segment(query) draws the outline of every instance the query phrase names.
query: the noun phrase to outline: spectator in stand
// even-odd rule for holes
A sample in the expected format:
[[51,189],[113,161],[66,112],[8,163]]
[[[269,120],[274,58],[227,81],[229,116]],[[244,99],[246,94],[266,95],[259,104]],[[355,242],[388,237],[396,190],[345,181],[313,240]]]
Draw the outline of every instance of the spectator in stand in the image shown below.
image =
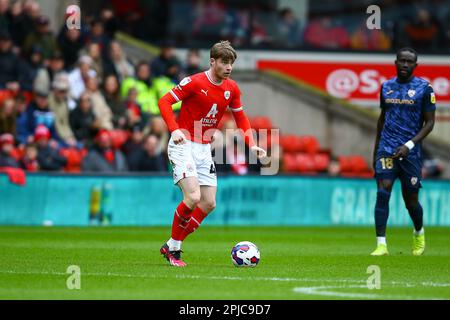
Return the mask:
[[104,27],[105,35],[110,39],[114,38],[115,32],[117,31],[118,27],[118,21],[115,15],[115,13],[112,7],[108,5],[107,5],[100,10],[100,18],[103,23]]
[[70,95],[74,100],[78,100],[83,92],[86,90],[86,82],[89,77],[96,77],[96,72],[92,68],[93,63],[92,58],[86,55],[84,55],[79,58],[78,63],[78,67],[73,70],[69,73]]
[[144,136],[143,133],[142,128],[138,125],[136,125],[129,129],[130,135],[129,139],[123,144],[121,148],[123,152],[127,159],[127,163],[129,164],[128,160],[130,155],[141,149]]
[[332,49],[342,49],[349,48],[350,44],[350,38],[348,33],[346,29],[342,26],[337,25],[333,22],[332,18],[328,16],[324,16],[324,17],[313,20],[306,26],[304,33],[304,40],[305,44],[313,48]]
[[184,66],[183,67],[183,73],[182,78],[201,72],[202,70],[200,66],[200,53],[198,49],[189,49],[186,57],[186,61]]
[[21,74],[22,69],[22,64],[18,57],[12,52],[12,43],[10,35],[8,31],[0,30],[0,89],[6,89],[18,92],[20,88],[20,84],[22,79]]
[[29,172],[35,172],[39,171],[38,152],[37,145],[34,143],[28,143],[25,147],[25,151],[24,155],[20,161],[20,164],[21,168]]
[[140,105],[137,101],[137,97],[138,93],[136,89],[133,86],[128,92],[128,97],[126,101],[124,103],[126,112],[127,122],[127,127],[130,128],[137,126],[141,127],[142,123],[146,123],[143,120],[142,113],[142,109]]
[[167,163],[164,157],[160,151],[160,142],[157,136],[153,135],[149,135],[144,138],[144,141],[142,146],[134,152],[130,154],[128,158],[127,158],[130,170],[131,171],[161,172],[167,171]]
[[152,118],[148,121],[148,125],[144,128],[143,132],[145,136],[150,135],[156,135],[156,136],[160,141],[160,146],[161,150],[160,151],[164,153],[166,152],[167,143],[169,140],[169,133],[166,125],[165,122],[161,116],[156,116]]
[[10,18],[8,12],[9,14],[9,1],[7,0],[0,0],[0,30],[9,30],[10,28]]
[[[179,80],[179,74],[177,74],[181,69],[181,63],[175,55],[174,50],[173,43],[167,40],[162,46],[160,55],[154,59],[151,63],[151,71],[153,77],[165,76],[169,74],[175,78],[174,80]],[[172,70],[168,69],[172,68]]]
[[24,20],[25,29],[28,33],[35,28],[35,22],[41,15],[41,11],[40,4],[35,0],[25,0],[23,3]]
[[77,143],[75,137],[71,129],[69,121],[69,102],[68,95],[69,85],[68,78],[66,74],[59,74],[54,80],[52,84],[52,91],[49,97],[49,109],[54,112],[55,116],[55,124],[58,135],[61,139],[63,147],[64,146],[76,147]]
[[105,33],[103,21],[99,18],[94,18],[91,22],[90,26],[90,30],[87,41],[88,44],[92,43],[96,43],[99,44],[102,56],[107,56],[107,52],[109,45],[110,40],[109,38]]
[[67,163],[67,159],[59,154],[58,150],[54,144],[50,142],[51,134],[48,128],[44,125],[37,125],[34,135],[34,140],[37,146],[38,153],[37,157],[39,168],[43,171],[58,171],[62,170]]
[[94,145],[89,151],[82,161],[82,171],[87,172],[120,172],[127,171],[128,167],[124,156],[120,150],[113,149],[110,135],[108,131],[101,129],[96,136]]
[[82,143],[85,146],[91,144],[96,131],[100,128],[100,123],[97,119],[92,108],[92,104],[89,93],[84,93],[80,98],[77,106],[74,110],[70,111],[69,118],[70,125],[73,132],[78,142]]
[[0,136],[0,167],[10,167],[19,168],[20,166],[16,159],[12,156],[12,153],[14,149],[14,136],[10,133],[5,133],[1,135]]
[[86,86],[86,90],[90,95],[92,103],[93,110],[96,117],[100,122],[100,127],[107,130],[113,130],[113,115],[111,110],[109,106],[108,106],[104,97],[99,89],[98,78],[95,76],[87,78]]
[[387,51],[391,49],[391,40],[385,32],[381,29],[368,29],[366,25],[366,21],[363,21],[360,26],[355,29],[351,36],[350,43],[351,48],[357,50],[382,51]]
[[106,64],[105,62],[105,67],[104,72],[108,74],[113,73],[116,75],[119,80],[121,82],[128,77],[134,76],[134,67],[132,63],[127,58],[121,47],[120,43],[116,41],[111,41],[109,45],[108,58]]
[[49,28],[49,18],[45,16],[40,16],[36,21],[36,25],[34,30],[26,37],[23,47],[23,53],[25,56],[29,56],[32,49],[35,45],[40,45],[42,49],[42,53],[44,61],[44,65],[47,66],[48,64],[48,60],[53,52],[58,49],[58,46],[55,38],[51,32]]
[[14,99],[10,98],[5,100],[4,100],[1,106],[0,107],[0,134],[6,133],[10,133],[14,136],[16,136],[16,103]]
[[148,115],[156,113],[159,113],[158,102],[158,97],[157,93],[151,72],[150,66],[146,61],[141,61],[137,64],[136,71],[136,77],[128,77],[122,82],[120,92],[121,90],[121,97],[125,99],[128,95],[131,88],[135,88],[137,91],[137,101],[140,105],[144,113]]
[[114,74],[109,74],[111,75],[106,76],[103,84],[103,95],[107,104],[111,110],[113,119],[112,118],[114,128],[121,129],[127,128],[126,127],[127,120],[126,115],[126,110],[125,106],[122,101],[120,94],[119,85],[117,78]]
[[60,51],[56,51],[52,53],[50,58],[48,67],[38,70],[37,74],[34,80],[33,88],[36,90],[42,90],[51,91],[51,84],[56,76],[61,73],[65,73],[64,69],[65,65],[64,60]]
[[62,53],[66,68],[71,70],[75,65],[78,59],[78,55],[79,51],[83,48],[85,44],[85,40],[82,34],[81,30],[75,28],[73,29],[68,29],[65,24],[58,37],[58,41],[59,47]]
[[38,75],[46,71],[46,67],[44,65],[43,55],[43,51],[40,45],[35,45],[31,50],[28,58],[27,71],[23,71],[22,75],[27,77],[27,83],[26,87],[21,86],[21,90],[22,89],[29,91],[44,90],[48,91],[49,90],[45,83],[42,83],[36,80],[39,80]]
[[412,21],[411,21],[406,25],[405,30],[407,36],[410,42],[410,45],[419,51],[424,50],[430,50],[436,49],[438,45],[439,35],[439,26],[433,21],[431,16],[428,10],[424,9],[418,9],[416,18]]
[[279,45],[283,47],[298,47],[301,43],[301,33],[300,24],[298,20],[295,16],[293,10],[290,8],[285,8],[280,11],[279,16],[279,20],[277,26],[278,35],[277,40]]
[[25,98],[21,95],[19,95],[16,99],[16,131],[15,136],[19,143],[19,146],[23,146],[26,144],[28,136],[27,119],[27,114],[26,110],[28,105]]
[[23,6],[22,1],[15,1],[11,4],[10,15],[10,25],[9,25],[12,38],[15,47],[21,48],[28,33],[30,29],[27,28],[27,23],[25,14],[23,11]]
[[91,42],[86,48],[81,51],[81,55],[86,55],[90,57],[91,57],[92,61],[91,68],[96,72],[98,77],[103,80],[104,72],[104,58],[103,60],[100,44],[99,44],[95,42]]
[[34,99],[31,103],[27,108],[26,113],[26,128],[27,136],[25,141],[20,141],[20,143],[25,144],[30,141],[38,125],[43,125],[49,129],[51,135],[56,141],[61,142],[60,138],[57,133],[56,129],[55,120],[55,115],[53,111],[49,109],[49,92],[45,91],[36,91]]

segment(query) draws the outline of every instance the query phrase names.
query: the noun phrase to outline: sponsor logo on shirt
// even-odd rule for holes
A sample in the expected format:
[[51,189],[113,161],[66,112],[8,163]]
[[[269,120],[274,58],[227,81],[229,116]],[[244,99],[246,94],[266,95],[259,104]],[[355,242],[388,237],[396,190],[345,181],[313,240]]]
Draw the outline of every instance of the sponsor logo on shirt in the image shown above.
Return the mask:
[[388,104],[404,104],[413,105],[415,102],[415,100],[404,99],[392,98],[390,99],[385,99],[385,103]]

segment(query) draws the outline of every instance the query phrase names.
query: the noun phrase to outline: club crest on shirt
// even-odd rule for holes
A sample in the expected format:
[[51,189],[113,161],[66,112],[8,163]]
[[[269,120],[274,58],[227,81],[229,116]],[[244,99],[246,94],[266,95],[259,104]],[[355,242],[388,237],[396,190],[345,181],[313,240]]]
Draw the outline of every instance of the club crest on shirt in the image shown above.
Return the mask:
[[190,77],[186,77],[184,78],[180,81],[180,85],[183,86],[184,86],[190,82],[192,81]]
[[224,94],[225,99],[227,99],[227,101],[230,97],[230,91],[225,91]]
[[413,186],[417,184],[418,180],[418,178],[416,177],[412,177],[411,179],[411,183]]
[[409,89],[411,90],[407,90],[409,91],[407,92],[409,97],[411,98],[415,95],[416,91],[412,89]]

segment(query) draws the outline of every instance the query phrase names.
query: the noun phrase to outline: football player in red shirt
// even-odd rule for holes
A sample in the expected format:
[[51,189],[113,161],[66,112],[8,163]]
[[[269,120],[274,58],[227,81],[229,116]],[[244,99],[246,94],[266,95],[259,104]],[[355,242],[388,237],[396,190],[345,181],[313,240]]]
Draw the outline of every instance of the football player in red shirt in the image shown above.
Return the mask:
[[[210,53],[210,68],[206,71],[184,78],[179,84],[160,99],[158,105],[171,135],[168,146],[168,155],[173,167],[173,173],[174,183],[182,189],[183,199],[175,210],[172,228],[171,238],[161,247],[160,252],[169,262],[172,266],[183,267],[187,265],[181,258],[181,243],[187,236],[198,228],[203,220],[215,207],[217,184],[216,171],[212,158],[210,145],[212,134],[220,121],[227,108],[231,110],[237,125],[244,133],[244,139],[252,152],[260,159],[266,156],[266,151],[255,144],[251,131],[250,123],[243,110],[238,85],[230,77],[234,62],[238,55],[228,41],[220,41],[212,46]],[[182,101],[179,117],[176,122],[172,109],[172,104]]]

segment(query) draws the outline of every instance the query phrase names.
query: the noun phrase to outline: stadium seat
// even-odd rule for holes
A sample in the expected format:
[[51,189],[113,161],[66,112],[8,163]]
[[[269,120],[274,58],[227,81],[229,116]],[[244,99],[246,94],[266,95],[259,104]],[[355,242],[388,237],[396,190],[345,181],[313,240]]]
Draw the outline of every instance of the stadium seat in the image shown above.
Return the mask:
[[296,159],[294,154],[289,153],[285,153],[283,156],[283,168],[285,172],[297,172],[297,164]]
[[292,135],[282,135],[280,138],[280,146],[283,148],[284,152],[291,153],[293,153],[301,151],[301,142],[298,136]]
[[296,160],[298,171],[301,173],[313,174],[317,173],[315,165],[314,156],[306,153],[297,153],[295,158]]
[[328,168],[330,162],[330,158],[329,154],[325,153],[316,153],[318,154],[314,154],[313,157],[315,165],[315,170],[318,172],[325,172],[329,169]]
[[270,129],[273,127],[270,118],[265,116],[257,116],[249,119],[250,121],[251,127],[256,130],[263,129]]
[[82,160],[87,153],[87,149],[81,149],[81,150],[74,148],[61,148],[59,152],[60,152],[61,155],[67,159],[67,164],[64,169],[65,172],[73,172],[73,173],[82,171],[81,170],[81,164]]
[[128,140],[129,136],[129,132],[125,130],[116,129],[114,130],[110,130],[109,133],[111,138],[112,144],[114,148],[118,149]]
[[319,148],[319,144],[317,138],[313,136],[300,136],[302,152],[305,152],[310,154],[314,154],[318,152]]

